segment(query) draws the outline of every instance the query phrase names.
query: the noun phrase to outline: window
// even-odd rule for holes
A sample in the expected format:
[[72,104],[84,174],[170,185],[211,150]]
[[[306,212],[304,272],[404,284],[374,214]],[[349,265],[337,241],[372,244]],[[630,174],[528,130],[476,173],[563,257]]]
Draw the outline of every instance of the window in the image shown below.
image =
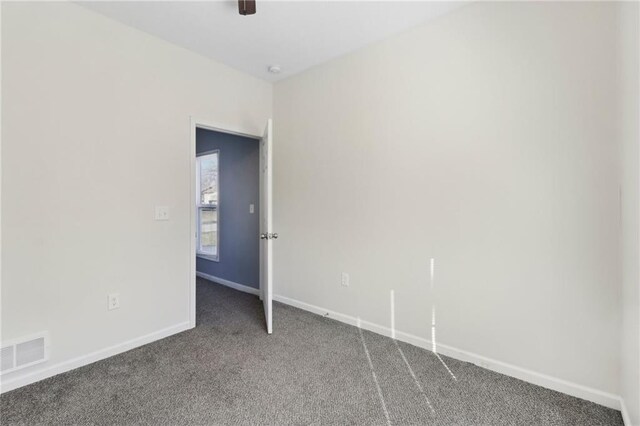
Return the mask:
[[197,231],[196,251],[199,256],[218,261],[219,255],[219,150],[199,154],[196,159],[196,188],[197,192],[196,196],[197,212]]

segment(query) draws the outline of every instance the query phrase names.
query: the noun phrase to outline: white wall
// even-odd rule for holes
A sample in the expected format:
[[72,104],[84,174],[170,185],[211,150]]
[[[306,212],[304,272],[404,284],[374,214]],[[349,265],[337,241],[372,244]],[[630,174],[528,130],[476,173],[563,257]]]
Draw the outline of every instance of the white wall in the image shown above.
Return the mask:
[[[274,87],[274,151],[275,229],[281,236],[275,246],[275,294],[390,327],[390,290],[395,290],[396,329],[430,341],[432,305],[436,310],[437,342],[514,366],[570,382],[557,385],[615,407],[619,390],[620,322],[619,267],[619,173],[616,137],[616,5],[602,3],[474,3],[440,19],[278,83]],[[429,258],[435,258],[435,290],[429,291]],[[351,287],[340,287],[340,272],[351,274]]]
[[640,265],[640,228],[639,224],[640,212],[640,128],[639,87],[640,71],[639,66],[640,34],[640,10],[639,3],[626,2],[619,5],[620,26],[619,66],[620,96],[620,123],[622,179],[621,183],[622,195],[622,304],[621,393],[628,416],[628,424],[640,425]]
[[[190,115],[260,135],[267,118],[271,117],[272,87],[267,83],[110,20],[71,3],[2,3],[2,266],[2,341],[44,330],[50,331],[52,346],[50,363],[3,377],[4,385],[25,375],[170,327],[174,331],[187,324],[189,287]],[[154,222],[154,205],[170,206],[171,221]],[[119,292],[121,309],[107,312],[107,293]]]

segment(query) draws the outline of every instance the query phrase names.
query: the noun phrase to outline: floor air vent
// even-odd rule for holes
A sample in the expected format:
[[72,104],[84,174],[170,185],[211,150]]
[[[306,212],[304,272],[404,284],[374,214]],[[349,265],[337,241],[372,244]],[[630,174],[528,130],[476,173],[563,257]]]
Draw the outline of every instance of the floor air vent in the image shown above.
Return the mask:
[[2,345],[0,352],[1,357],[0,364],[0,373],[4,374],[13,371],[46,361],[48,358],[48,349],[49,345],[47,333],[45,332],[12,341]]

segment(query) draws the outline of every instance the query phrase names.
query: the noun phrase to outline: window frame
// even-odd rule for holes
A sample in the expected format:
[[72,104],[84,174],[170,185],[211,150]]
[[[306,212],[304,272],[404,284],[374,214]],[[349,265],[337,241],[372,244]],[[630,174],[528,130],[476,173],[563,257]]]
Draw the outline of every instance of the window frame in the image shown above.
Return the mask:
[[[196,204],[195,208],[196,218],[196,257],[218,262],[220,261],[220,226],[221,216],[220,212],[221,196],[220,171],[221,157],[219,149],[197,153],[196,158]],[[215,205],[207,204],[201,204],[201,158],[214,155],[217,155],[218,164],[217,175],[217,202]],[[216,223],[217,227],[216,232],[216,254],[214,255],[201,251],[201,211],[213,208],[217,213]]]

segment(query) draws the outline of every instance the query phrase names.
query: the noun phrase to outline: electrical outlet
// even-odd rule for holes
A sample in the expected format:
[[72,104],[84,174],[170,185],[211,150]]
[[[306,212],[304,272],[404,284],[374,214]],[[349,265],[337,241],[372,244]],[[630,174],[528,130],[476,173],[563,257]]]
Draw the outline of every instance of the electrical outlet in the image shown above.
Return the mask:
[[341,277],[341,285],[345,287],[348,287],[350,283],[350,278],[348,273],[344,272],[342,272]]
[[112,310],[117,309],[120,307],[119,298],[119,294],[117,293],[113,293],[108,295],[108,310]]
[[156,206],[155,209],[155,220],[162,221],[169,220],[169,207],[167,206]]

